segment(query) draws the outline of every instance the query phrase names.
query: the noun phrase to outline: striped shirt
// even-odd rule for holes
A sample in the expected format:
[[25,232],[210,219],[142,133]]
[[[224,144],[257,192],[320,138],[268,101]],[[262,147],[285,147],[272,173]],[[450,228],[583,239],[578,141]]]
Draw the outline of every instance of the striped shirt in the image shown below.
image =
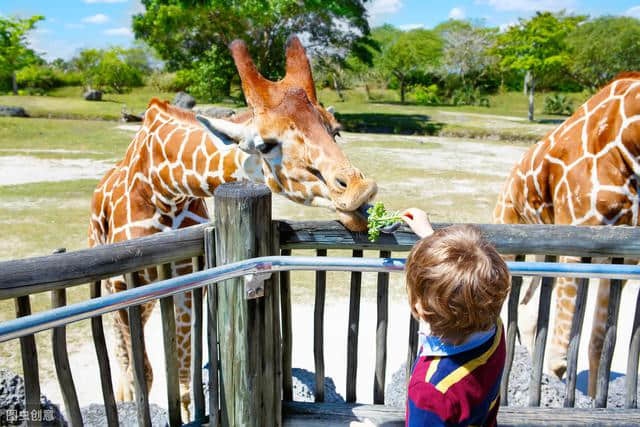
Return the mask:
[[409,384],[406,412],[406,425],[410,427],[427,426],[465,426],[472,425],[495,426],[499,403],[499,388],[505,361],[505,351],[504,334],[502,324],[498,320],[498,325],[488,333],[475,334],[465,343],[459,346],[444,345],[434,345],[434,337],[429,337],[423,341],[419,355],[414,366]]

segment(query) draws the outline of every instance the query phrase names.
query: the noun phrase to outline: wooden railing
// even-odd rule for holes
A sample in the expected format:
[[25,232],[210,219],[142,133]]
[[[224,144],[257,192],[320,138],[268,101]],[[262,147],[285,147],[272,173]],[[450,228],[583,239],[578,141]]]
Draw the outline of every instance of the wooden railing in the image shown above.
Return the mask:
[[[363,251],[374,251],[380,257],[410,250],[418,238],[405,227],[392,235],[384,235],[375,243],[369,242],[365,233],[351,233],[336,222],[271,221],[263,212],[270,212],[270,199],[255,189],[246,193],[237,189],[223,195],[226,201],[216,201],[216,233],[211,225],[203,225],[92,249],[0,263],[0,299],[16,298],[16,316],[30,314],[30,293],[50,291],[56,307],[65,304],[65,288],[90,282],[92,298],[100,296],[100,280],[123,274],[130,288],[139,285],[138,270],[155,267],[159,281],[171,277],[171,262],[191,259],[195,270],[256,256],[314,251],[317,256],[325,256],[334,250],[351,250],[354,257],[363,256]],[[207,288],[207,345],[210,357],[209,390],[210,415],[205,414],[201,370],[193,369],[192,386],[195,420],[208,420],[213,424],[235,424],[224,405],[234,399],[256,398],[264,407],[272,408],[271,417],[258,419],[268,424],[280,422],[280,389],[285,403],[292,400],[292,351],[293,347],[291,303],[291,274],[284,272],[269,283],[268,299],[254,303],[229,290],[242,288],[240,281],[235,280],[221,288],[212,285]],[[479,228],[501,253],[523,259],[525,254],[546,255],[548,262],[561,255],[582,257],[584,263],[592,257],[640,258],[640,229],[624,227],[508,226],[480,224]],[[384,404],[386,370],[389,297],[389,273],[377,273],[377,294],[376,356],[373,391],[374,404]],[[172,297],[164,297],[161,301],[170,425],[181,425],[180,402],[177,372],[175,322]],[[347,358],[346,399],[349,404],[356,402],[358,336],[362,273],[352,272],[350,282]],[[545,278],[542,283],[529,403],[538,407],[553,279]],[[317,272],[315,276],[314,331],[314,358],[316,378],[316,402],[324,401],[324,317],[327,273]],[[56,369],[69,419],[73,424],[82,423],[67,355],[63,326],[54,331],[53,343]],[[613,280],[605,344],[598,378],[597,407],[605,407],[622,282]],[[128,308],[133,339],[132,348],[140,425],[149,425],[148,398],[144,380],[142,357],[143,348],[139,307]],[[117,425],[118,420],[101,317],[94,317],[91,323],[109,425]],[[568,358],[566,407],[574,406],[578,346],[582,325],[588,280],[583,279],[579,288],[576,315],[573,323]],[[239,351],[259,351],[263,362],[257,367],[258,360],[242,360],[243,369],[258,370],[268,378],[256,389],[247,390],[246,385],[238,384],[231,395],[220,383],[215,365],[219,359],[221,379],[227,388],[237,380],[228,371]],[[503,405],[507,403],[508,376],[513,359],[517,328],[517,309],[522,282],[522,277],[514,277],[508,302],[507,343],[507,363],[501,389]],[[20,338],[28,408],[39,407],[39,383],[34,336]],[[627,366],[627,408],[636,408],[638,357],[640,350],[640,303],[636,303]],[[202,290],[195,290],[192,321],[193,367],[202,367],[203,343]],[[417,347],[417,323],[412,319],[410,323],[407,367],[411,366]],[[245,321],[233,316],[252,316],[259,328],[251,330],[239,324]],[[295,417],[308,409],[297,407],[296,412],[286,405],[289,416]],[[256,331],[273,331],[269,339],[257,338]],[[253,348],[238,348],[241,342],[259,345]],[[319,411],[334,407],[317,406]],[[436,229],[450,224],[435,224]]]

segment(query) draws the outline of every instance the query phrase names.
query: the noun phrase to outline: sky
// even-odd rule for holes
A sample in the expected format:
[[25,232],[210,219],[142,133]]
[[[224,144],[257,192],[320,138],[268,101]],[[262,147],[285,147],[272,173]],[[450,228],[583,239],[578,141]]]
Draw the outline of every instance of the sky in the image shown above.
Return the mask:
[[[0,15],[25,17],[38,14],[46,17],[45,21],[39,23],[36,30],[30,34],[30,46],[50,61],[58,57],[69,59],[83,48],[101,48],[116,45],[130,47],[134,41],[131,29],[131,15],[145,11],[139,0],[0,0]],[[640,0],[514,0],[457,0],[451,1],[437,0],[372,0],[367,3],[370,25],[375,26],[388,23],[403,29],[430,28],[450,18],[481,20],[488,26],[505,27],[517,21],[519,17],[529,17],[538,10],[566,11],[594,16],[607,15],[628,15],[640,18]]]

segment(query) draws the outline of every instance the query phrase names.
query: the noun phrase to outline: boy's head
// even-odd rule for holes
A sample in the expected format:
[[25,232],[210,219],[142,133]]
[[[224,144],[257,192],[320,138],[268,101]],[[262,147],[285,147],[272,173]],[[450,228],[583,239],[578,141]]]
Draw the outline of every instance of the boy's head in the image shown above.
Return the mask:
[[421,239],[413,248],[408,258],[406,268],[406,278],[410,307],[414,316],[427,322],[430,326],[432,335],[440,337],[455,344],[459,344],[471,333],[488,330],[497,322],[503,302],[509,292],[510,284],[510,277],[506,264],[493,246],[484,240],[476,228],[466,225],[459,225],[437,230],[431,236]]

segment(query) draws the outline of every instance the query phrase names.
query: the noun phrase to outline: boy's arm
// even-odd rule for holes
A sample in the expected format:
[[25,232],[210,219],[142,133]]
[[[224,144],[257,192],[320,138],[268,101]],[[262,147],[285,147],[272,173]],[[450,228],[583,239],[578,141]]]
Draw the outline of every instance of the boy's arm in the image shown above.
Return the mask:
[[406,415],[406,426],[411,427],[456,425],[459,421],[459,411],[457,406],[441,392],[435,389],[433,385],[425,382],[411,385],[408,392]]

